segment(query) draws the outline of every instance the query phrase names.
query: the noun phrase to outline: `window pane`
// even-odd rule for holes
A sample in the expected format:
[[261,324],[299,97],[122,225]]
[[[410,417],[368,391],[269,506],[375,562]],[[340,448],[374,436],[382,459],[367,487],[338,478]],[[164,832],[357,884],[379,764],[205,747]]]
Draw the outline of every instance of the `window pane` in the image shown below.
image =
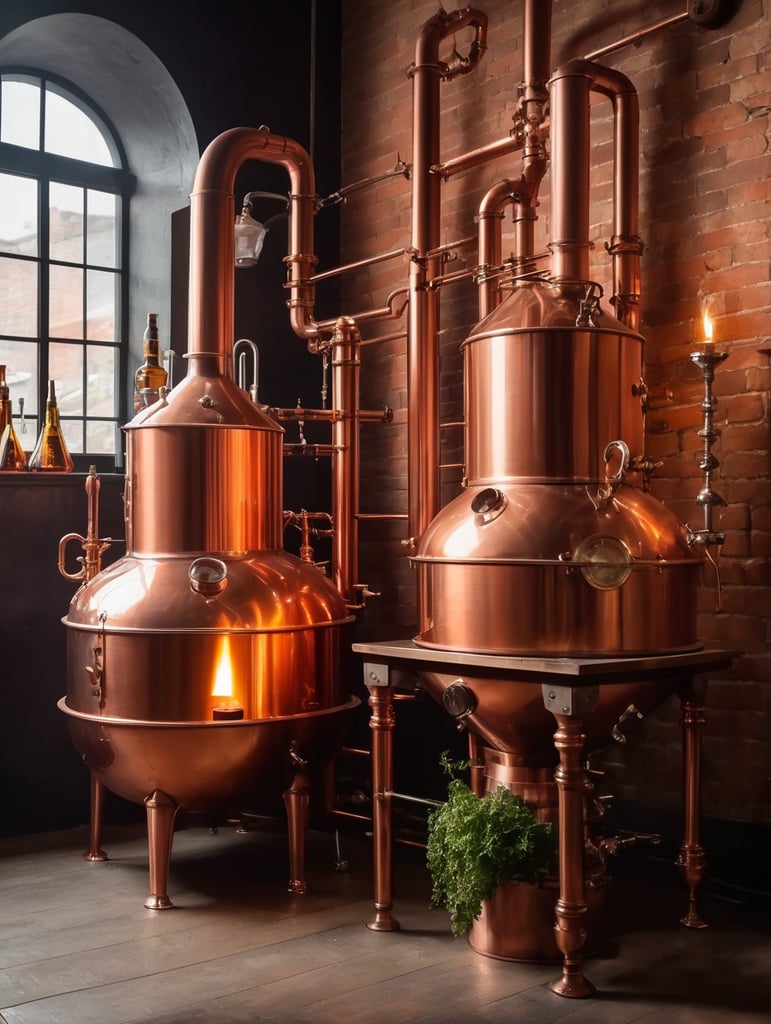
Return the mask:
[[38,266],[36,262],[9,257],[0,257],[0,334],[24,337],[37,337]]
[[116,449],[116,426],[114,421],[87,421],[86,434],[87,452],[94,454],[114,455]]
[[54,379],[59,410],[62,416],[71,416],[82,415],[84,410],[83,393],[83,348],[78,345],[72,345],[52,343],[49,352],[49,377]]
[[9,174],[0,174],[0,247],[4,252],[36,256],[38,252],[38,193],[36,180]]
[[81,421],[63,420],[61,423],[62,432],[68,449],[71,455],[79,454],[83,452],[83,429]]
[[117,349],[112,347],[88,345],[87,350],[87,385],[86,412],[89,417],[109,417],[115,414],[115,392],[117,377]]
[[50,258],[70,262],[83,263],[84,192],[83,188],[52,182],[50,186],[49,201],[50,223]]
[[85,113],[73,103],[56,92],[49,84],[46,88],[45,148],[48,152],[107,166],[115,166],[108,146],[102,133],[90,116]]
[[[9,395],[17,428],[20,434],[35,434],[36,426],[34,420],[37,414],[37,391],[36,384],[38,368],[37,364],[38,348],[35,343],[11,341],[0,339],[0,363],[6,366],[6,379],[9,389]],[[36,437],[22,437],[22,443],[25,448],[33,448]],[[30,417],[34,421],[29,424]]]
[[35,150],[40,149],[40,89],[37,80],[15,80],[3,75],[0,96],[0,142],[12,144]]
[[116,341],[115,335],[116,275],[110,272],[89,270],[87,274],[87,317],[86,338],[93,340]]
[[51,264],[50,271],[49,324],[50,337],[84,339],[83,310],[83,269],[76,267],[66,267]]
[[116,195],[88,189],[87,196],[88,211],[87,228],[87,248],[86,263],[111,268],[119,268],[120,262],[117,233],[118,201]]

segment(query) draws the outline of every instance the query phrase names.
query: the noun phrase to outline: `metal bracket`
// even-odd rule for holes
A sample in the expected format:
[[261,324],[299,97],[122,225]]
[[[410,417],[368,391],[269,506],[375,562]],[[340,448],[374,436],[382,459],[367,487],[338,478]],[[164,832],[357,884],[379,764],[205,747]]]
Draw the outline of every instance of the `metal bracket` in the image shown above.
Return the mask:
[[598,703],[599,686],[564,686],[549,684],[542,684],[542,694],[545,708],[553,714],[577,717],[592,712]]

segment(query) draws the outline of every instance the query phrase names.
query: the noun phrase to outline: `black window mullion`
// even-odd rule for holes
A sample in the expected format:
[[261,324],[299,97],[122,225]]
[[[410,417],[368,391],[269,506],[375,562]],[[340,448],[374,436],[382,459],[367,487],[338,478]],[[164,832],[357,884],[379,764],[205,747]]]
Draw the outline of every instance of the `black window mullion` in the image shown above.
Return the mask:
[[39,302],[38,309],[39,333],[38,427],[39,430],[44,420],[50,362],[49,357],[50,331],[50,181],[46,178],[39,178]]

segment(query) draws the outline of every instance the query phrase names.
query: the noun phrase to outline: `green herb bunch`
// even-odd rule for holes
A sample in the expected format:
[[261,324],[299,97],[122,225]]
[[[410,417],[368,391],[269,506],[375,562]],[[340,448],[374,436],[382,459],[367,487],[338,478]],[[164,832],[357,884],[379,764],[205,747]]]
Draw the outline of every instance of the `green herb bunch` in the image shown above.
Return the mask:
[[452,933],[457,936],[465,934],[482,910],[482,902],[490,899],[499,883],[516,880],[532,882],[549,874],[553,868],[556,845],[556,831],[551,824],[537,822],[532,812],[521,797],[502,786],[480,798],[458,777],[448,784],[448,800],[429,814],[428,821],[427,862],[432,881],[431,907],[444,907],[449,911]]

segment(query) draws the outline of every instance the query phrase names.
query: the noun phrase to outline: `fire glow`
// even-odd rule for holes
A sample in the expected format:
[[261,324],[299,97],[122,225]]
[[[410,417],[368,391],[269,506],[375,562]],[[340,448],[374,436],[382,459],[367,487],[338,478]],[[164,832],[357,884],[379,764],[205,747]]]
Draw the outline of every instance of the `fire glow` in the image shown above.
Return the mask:
[[225,636],[223,638],[216,670],[212,695],[217,701],[212,712],[212,719],[217,720],[239,720],[244,718],[244,710],[235,700],[233,696],[233,672],[229,638]]
[[705,312],[703,316],[703,325],[705,342],[710,345],[713,341],[713,324],[709,314]]

